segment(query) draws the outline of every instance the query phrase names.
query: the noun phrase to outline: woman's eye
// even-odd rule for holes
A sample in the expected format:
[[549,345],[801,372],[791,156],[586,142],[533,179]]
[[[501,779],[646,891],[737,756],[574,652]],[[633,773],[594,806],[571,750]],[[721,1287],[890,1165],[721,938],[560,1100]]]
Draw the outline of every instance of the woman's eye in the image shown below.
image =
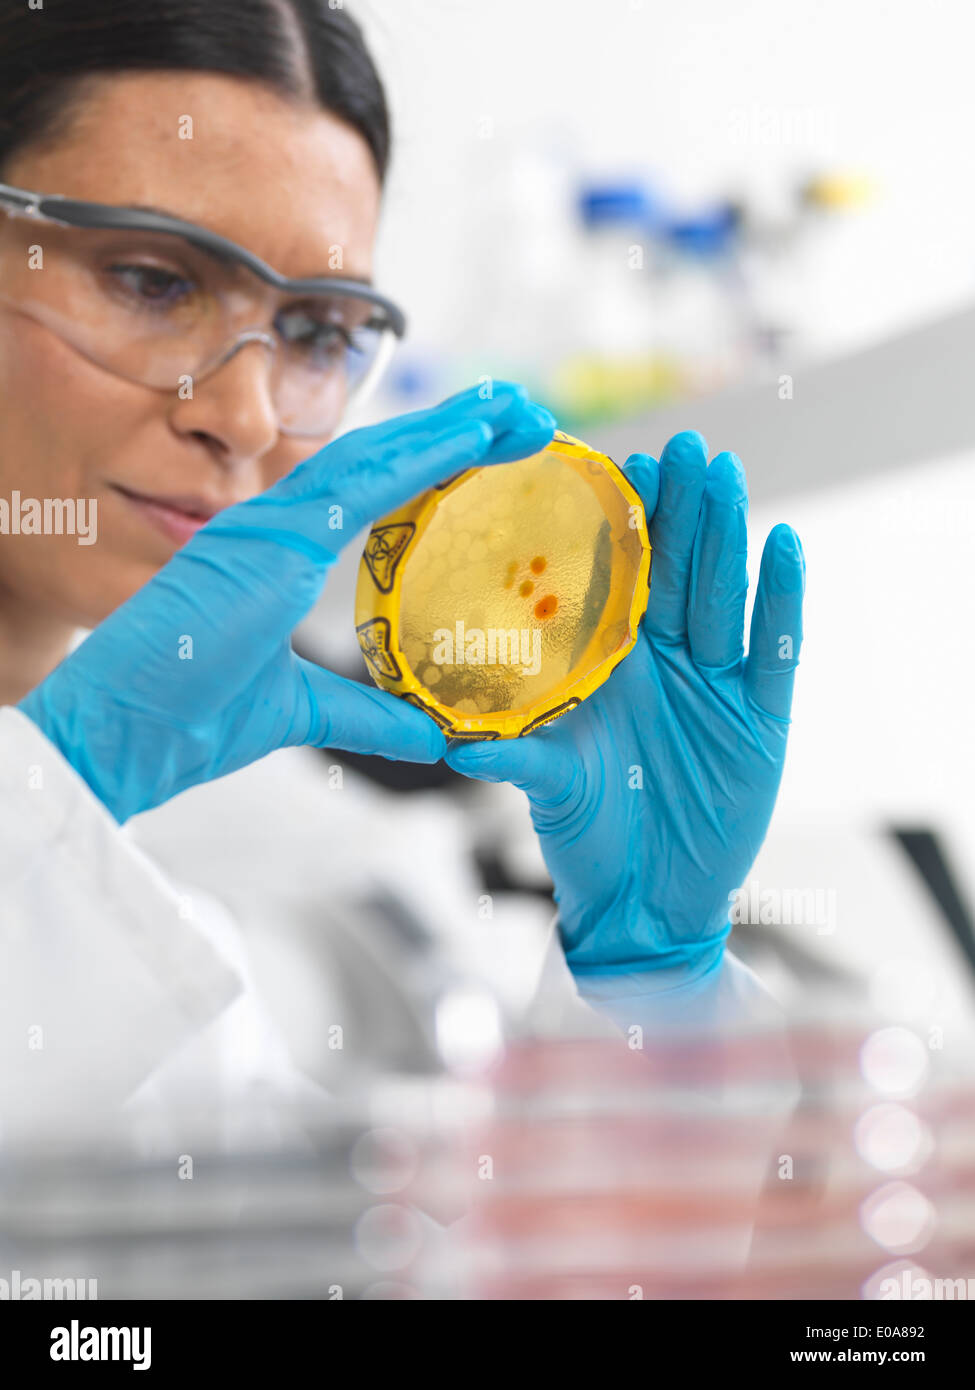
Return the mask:
[[116,283],[130,295],[141,302],[151,306],[168,306],[181,302],[193,289],[192,284],[180,275],[159,267],[133,264],[117,264],[108,267],[108,272]]
[[344,358],[347,352],[359,350],[351,332],[343,324],[330,320],[321,320],[305,310],[299,308],[279,314],[277,322],[279,331],[290,345],[298,348],[314,359],[335,359]]

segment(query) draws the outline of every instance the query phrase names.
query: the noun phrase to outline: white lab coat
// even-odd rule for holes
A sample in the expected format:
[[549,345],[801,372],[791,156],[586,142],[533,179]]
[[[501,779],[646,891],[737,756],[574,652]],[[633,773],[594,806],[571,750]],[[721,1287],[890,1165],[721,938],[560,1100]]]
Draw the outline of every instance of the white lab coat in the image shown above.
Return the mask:
[[[329,1091],[297,1064],[288,1039],[257,988],[254,961],[240,919],[264,919],[265,942],[316,903],[337,903],[361,880],[363,840],[374,861],[372,872],[406,897],[417,914],[440,925],[445,955],[456,954],[480,890],[452,807],[438,795],[415,798],[408,815],[409,836],[396,837],[406,814],[402,802],[347,774],[339,802],[329,783],[327,761],[314,749],[285,749],[238,773],[191,791],[120,828],[62,755],[21,711],[3,706],[0,722],[0,1143],[17,1147],[47,1134],[124,1127],[142,1153],[172,1153],[184,1135],[187,1101],[209,1118],[211,1136],[230,1149],[243,1142],[298,1142],[286,1116],[329,1104]],[[777,1026],[774,1006],[752,973],[733,957],[695,1000],[650,992],[658,982],[631,977],[578,985],[565,964],[554,920],[548,928],[536,990],[514,1025],[522,1035],[576,1033],[616,1036],[635,1021],[652,1028],[693,1015],[705,1030]]]

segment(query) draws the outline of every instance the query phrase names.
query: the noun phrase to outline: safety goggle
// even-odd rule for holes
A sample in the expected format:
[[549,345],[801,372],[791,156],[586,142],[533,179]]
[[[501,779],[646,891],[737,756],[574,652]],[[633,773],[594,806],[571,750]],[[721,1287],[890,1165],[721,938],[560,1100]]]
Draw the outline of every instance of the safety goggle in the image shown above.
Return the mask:
[[0,184],[0,301],[44,325],[88,359],[122,378],[162,390],[188,393],[248,344],[261,343],[270,353],[270,391],[282,434],[316,438],[331,434],[350,406],[360,404],[376,385],[406,327],[398,307],[363,282],[333,276],[291,280],[237,244],[197,224],[152,211],[44,195]]

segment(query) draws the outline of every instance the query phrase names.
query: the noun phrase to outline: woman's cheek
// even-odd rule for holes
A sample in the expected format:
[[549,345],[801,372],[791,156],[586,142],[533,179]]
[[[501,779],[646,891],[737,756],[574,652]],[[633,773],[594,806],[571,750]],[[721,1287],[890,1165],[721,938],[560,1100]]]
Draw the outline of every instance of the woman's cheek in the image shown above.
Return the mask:
[[[84,500],[91,518],[91,501],[104,491],[103,462],[125,453],[139,433],[134,401],[125,398],[127,383],[112,379],[60,342],[54,335],[26,318],[0,315],[0,380],[3,384],[3,407],[0,411],[0,494],[10,505],[16,492],[22,499]],[[41,602],[46,608],[83,627],[96,624],[150,578],[158,565],[123,560],[114,550],[110,531],[107,535],[98,508],[94,515],[95,543],[79,545],[77,535],[7,535],[0,558],[0,582],[27,602]]]
[[280,435],[277,447],[261,461],[261,489],[265,490],[287,475],[299,464],[312,457],[324,447],[328,440],[300,439]]
[[85,495],[86,480],[84,462],[105,439],[119,415],[111,390],[106,391],[106,376],[65,345],[53,333],[28,319],[14,317],[0,321],[0,379],[3,383],[4,406],[0,416],[0,475],[8,490],[15,487],[38,497],[74,497]]

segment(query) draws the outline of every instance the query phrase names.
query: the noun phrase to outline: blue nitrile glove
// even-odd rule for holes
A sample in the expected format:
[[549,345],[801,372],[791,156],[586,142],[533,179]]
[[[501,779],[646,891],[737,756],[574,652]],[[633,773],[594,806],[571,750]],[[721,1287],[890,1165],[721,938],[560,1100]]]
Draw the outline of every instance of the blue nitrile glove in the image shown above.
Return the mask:
[[397,697],[337,676],[295,655],[289,634],[311,608],[340,549],[371,521],[467,466],[513,461],[542,449],[552,438],[555,421],[519,387],[495,382],[490,400],[476,387],[437,406],[346,434],[329,444],[265,492],[216,514],[151,580],[100,624],[19,706],[61,751],[120,823],[189,787],[224,775],[284,746],[309,744],[433,763],[445,754],[444,736],[427,715]]
[[650,596],[637,645],[599,690],[560,720],[518,740],[450,744],[446,760],[454,768],[478,779],[510,781],[526,791],[559,908],[559,928],[568,963],[576,975],[660,971],[654,978],[688,982],[718,967],[729,930],[730,898],[741,885],[765,836],[782,772],[800,641],[804,564],[799,540],[787,525],[775,526],[765,545],[754,609],[748,658],[743,661],[747,493],[741,462],[725,452],[709,465],[702,436],[688,431],[672,438],[658,463],[646,455],[632,455],[624,468],[647,508],[653,552]]

